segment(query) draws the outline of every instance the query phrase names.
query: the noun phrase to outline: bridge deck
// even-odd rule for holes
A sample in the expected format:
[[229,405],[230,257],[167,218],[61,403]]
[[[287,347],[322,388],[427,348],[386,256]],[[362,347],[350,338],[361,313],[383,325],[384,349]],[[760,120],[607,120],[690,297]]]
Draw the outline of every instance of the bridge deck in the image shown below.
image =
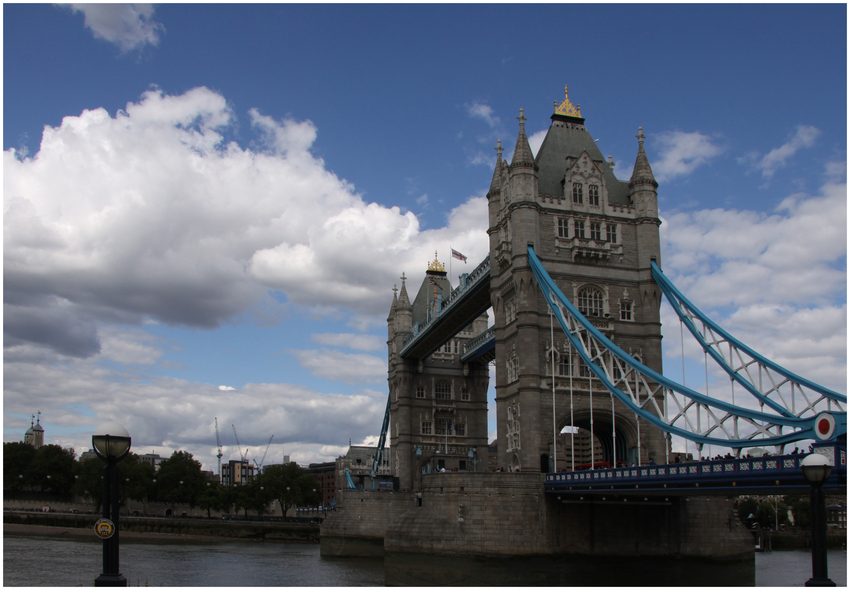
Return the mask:
[[[660,492],[671,495],[692,494],[734,495],[770,492],[810,491],[810,486],[803,477],[800,464],[807,454],[797,454],[756,458],[718,460],[666,465],[658,465],[552,473],[546,475],[545,492],[556,494],[577,494],[588,495],[619,494],[635,495]],[[825,489],[846,489],[846,450],[835,446],[835,455],[838,460],[828,480],[824,485]]]

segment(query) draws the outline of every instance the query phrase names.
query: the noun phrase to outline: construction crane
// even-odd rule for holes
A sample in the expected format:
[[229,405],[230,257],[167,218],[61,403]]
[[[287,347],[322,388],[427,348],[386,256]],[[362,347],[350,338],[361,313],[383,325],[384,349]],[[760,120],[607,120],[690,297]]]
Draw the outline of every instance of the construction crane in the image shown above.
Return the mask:
[[232,424],[232,426],[238,449],[240,453],[242,462],[247,462],[248,447],[246,447],[244,455],[242,452],[242,449],[236,432],[235,425]]
[[219,431],[217,421],[217,417],[215,417],[215,421],[216,437],[218,452],[217,451],[218,465],[218,470],[219,482],[221,482],[221,460],[223,455],[221,442],[220,441]]
[[264,462],[274,435],[272,435],[269,440],[267,446],[263,455],[262,458],[258,464],[256,460],[256,458],[254,461],[258,469],[258,471],[262,469]]

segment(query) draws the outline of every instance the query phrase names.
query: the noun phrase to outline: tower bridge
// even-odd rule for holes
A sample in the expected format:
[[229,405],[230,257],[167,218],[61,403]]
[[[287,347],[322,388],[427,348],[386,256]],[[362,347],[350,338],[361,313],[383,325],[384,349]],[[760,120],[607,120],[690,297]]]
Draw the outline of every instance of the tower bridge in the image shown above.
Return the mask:
[[[405,275],[388,315],[388,404],[378,455],[388,437],[391,468],[400,494],[410,493],[413,506],[381,498],[384,523],[363,524],[369,509],[364,497],[323,530],[329,554],[345,554],[337,543],[342,530],[378,535],[387,551],[438,553],[603,553],[622,550],[621,539],[602,549],[596,540],[613,535],[602,518],[593,520],[556,500],[565,493],[610,490],[677,490],[677,494],[706,493],[732,494],[737,486],[767,482],[740,475],[754,464],[738,456],[741,449],[772,445],[780,455],[789,443],[812,439],[836,466],[835,485],[846,487],[846,396],[792,374],[734,338],[689,302],[663,275],[660,248],[657,184],[644,148],[644,133],[639,127],[636,159],[630,181],[620,181],[585,127],[585,120],[566,92],[536,156],[529,147],[522,108],[516,145],[510,163],[502,159],[501,141],[488,195],[490,254],[453,289],[438,258],[431,262],[411,304]],[[710,518],[697,519],[694,505],[672,503],[662,520],[673,529],[659,533],[652,550],[671,555],[704,555],[707,546],[716,558],[749,559],[748,534],[717,515],[731,514],[726,498],[708,498]],[[665,295],[691,334],[728,375],[734,391],[732,403],[677,383],[662,374],[660,307]],[[691,441],[700,452],[707,443],[734,449],[736,457],[718,465],[688,464],[696,473],[654,465],[671,463],[671,436]],[[487,395],[490,363],[495,365],[497,455],[501,473],[485,473],[488,453]],[[590,466],[607,463],[611,470],[578,471],[572,451],[576,427],[590,432]],[[640,516],[622,514],[637,535],[650,535]],[[464,542],[475,523],[477,537],[487,549]],[[581,523],[584,536],[569,537],[570,523]],[[676,535],[687,529],[687,541]]]

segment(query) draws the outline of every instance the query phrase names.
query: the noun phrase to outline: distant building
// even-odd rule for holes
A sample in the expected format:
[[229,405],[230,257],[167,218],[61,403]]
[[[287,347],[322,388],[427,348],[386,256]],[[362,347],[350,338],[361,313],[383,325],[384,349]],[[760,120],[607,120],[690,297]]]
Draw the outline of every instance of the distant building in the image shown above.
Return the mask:
[[82,461],[92,459],[96,459],[99,457],[98,456],[93,449],[89,449],[81,454],[78,461]]
[[44,429],[40,425],[40,412],[39,410],[37,419],[35,414],[33,417],[34,425],[31,421],[31,427],[26,431],[24,440],[25,444],[29,444],[37,449],[44,445]]
[[155,472],[159,472],[160,465],[163,459],[157,454],[145,454],[138,457],[142,461],[151,465]]
[[243,485],[250,483],[254,477],[254,466],[247,461],[232,460],[221,466],[221,483],[226,486]]
[[209,470],[206,470],[201,472],[205,479],[210,482],[218,482],[219,478],[213,471]]
[[385,449],[376,480],[373,485],[371,474],[372,464],[377,447],[351,445],[347,454],[336,459],[336,484],[338,488],[346,489],[350,487],[346,471],[352,482],[358,489],[381,489],[392,488],[392,475],[389,463],[389,449]]
[[313,463],[303,470],[309,474],[314,476],[318,482],[322,492],[323,506],[329,507],[335,504],[336,488],[336,462],[327,462],[323,463]]

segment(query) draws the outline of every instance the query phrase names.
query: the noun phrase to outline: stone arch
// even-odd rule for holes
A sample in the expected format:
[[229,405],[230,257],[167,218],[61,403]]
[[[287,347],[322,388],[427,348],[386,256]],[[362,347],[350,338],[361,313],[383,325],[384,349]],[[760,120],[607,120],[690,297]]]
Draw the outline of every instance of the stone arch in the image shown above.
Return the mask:
[[[617,464],[637,462],[638,440],[635,419],[632,414],[620,411],[616,411],[616,420],[612,420],[612,413],[610,408],[598,407],[594,403],[593,422],[593,435],[599,442],[602,448],[602,458],[594,457],[595,462],[606,462],[613,466],[615,438],[612,431],[612,423],[616,424],[616,456]],[[574,411],[572,425],[589,433],[591,432],[589,408]],[[560,417],[557,424],[558,432],[571,425],[568,409],[565,414]],[[610,403],[604,393],[605,403]]]

